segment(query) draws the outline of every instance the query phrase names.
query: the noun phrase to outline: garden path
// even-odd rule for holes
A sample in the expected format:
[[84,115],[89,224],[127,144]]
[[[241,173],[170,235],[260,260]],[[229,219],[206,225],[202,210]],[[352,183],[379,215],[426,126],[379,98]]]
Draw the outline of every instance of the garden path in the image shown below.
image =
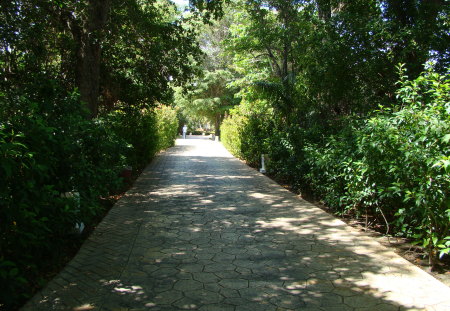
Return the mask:
[[26,305],[22,310],[129,310],[228,310],[232,311],[297,310],[450,310],[450,289],[423,271],[363,234],[286,190],[265,176],[247,166],[229,154],[220,143],[204,139],[177,140],[176,146],[157,156],[123,198],[118,201],[66,268]]

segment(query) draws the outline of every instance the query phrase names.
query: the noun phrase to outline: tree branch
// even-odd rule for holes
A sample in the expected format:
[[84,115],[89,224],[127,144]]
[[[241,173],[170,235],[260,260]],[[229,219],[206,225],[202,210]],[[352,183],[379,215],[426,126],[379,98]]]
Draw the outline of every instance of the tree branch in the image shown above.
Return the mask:
[[282,79],[283,77],[281,68],[279,64],[270,47],[268,46],[266,46],[266,49],[268,53],[268,55],[272,63],[272,68],[275,67],[276,72],[278,76]]

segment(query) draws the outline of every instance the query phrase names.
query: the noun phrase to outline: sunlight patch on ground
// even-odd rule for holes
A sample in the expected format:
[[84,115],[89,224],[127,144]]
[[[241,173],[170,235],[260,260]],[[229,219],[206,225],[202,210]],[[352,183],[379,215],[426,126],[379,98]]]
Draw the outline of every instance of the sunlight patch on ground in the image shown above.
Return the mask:
[[123,293],[143,294],[145,294],[144,293],[141,286],[131,286],[127,287],[115,287],[114,289],[116,292]]
[[293,225],[292,222],[297,221],[299,220],[296,218],[277,218],[269,222],[263,221],[257,221],[256,223],[260,225],[261,227],[266,228],[279,228],[285,230],[293,231],[297,231],[298,229],[298,225]]
[[83,311],[94,310],[95,308],[95,306],[91,304],[85,304],[74,308],[73,311]]
[[204,157],[227,158],[234,158],[225,148],[215,148],[210,145],[215,144],[222,145],[218,142],[213,142],[206,137],[197,137],[194,139],[177,139],[175,146],[192,146],[197,148],[184,149],[182,153],[175,153],[174,156],[181,157]]

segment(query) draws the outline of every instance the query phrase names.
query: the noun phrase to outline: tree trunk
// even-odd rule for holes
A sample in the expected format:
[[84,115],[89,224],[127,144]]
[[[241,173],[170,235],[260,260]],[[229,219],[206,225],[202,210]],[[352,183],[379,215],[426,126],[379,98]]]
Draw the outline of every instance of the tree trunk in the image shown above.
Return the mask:
[[217,114],[215,117],[214,124],[215,122],[215,136],[219,136],[220,138],[220,127],[222,122],[224,118],[224,115],[222,114]]
[[110,0],[89,0],[87,12],[79,37],[79,44],[77,56],[77,81],[79,88],[81,100],[86,103],[89,110],[91,118],[97,117],[98,109],[100,89],[100,75],[101,53],[101,44],[103,37],[103,31],[109,15]]

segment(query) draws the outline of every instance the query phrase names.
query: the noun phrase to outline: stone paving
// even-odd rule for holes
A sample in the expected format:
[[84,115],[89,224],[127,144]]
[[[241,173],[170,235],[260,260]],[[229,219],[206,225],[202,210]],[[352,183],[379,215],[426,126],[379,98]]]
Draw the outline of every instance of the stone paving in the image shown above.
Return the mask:
[[21,310],[76,310],[129,311],[152,310],[250,311],[321,310],[339,311],[348,310],[450,310],[450,289],[421,270],[373,240],[284,189],[266,177],[235,159],[217,142],[199,139],[177,140],[177,146],[159,155],[137,180],[134,187],[116,204],[67,267]]

